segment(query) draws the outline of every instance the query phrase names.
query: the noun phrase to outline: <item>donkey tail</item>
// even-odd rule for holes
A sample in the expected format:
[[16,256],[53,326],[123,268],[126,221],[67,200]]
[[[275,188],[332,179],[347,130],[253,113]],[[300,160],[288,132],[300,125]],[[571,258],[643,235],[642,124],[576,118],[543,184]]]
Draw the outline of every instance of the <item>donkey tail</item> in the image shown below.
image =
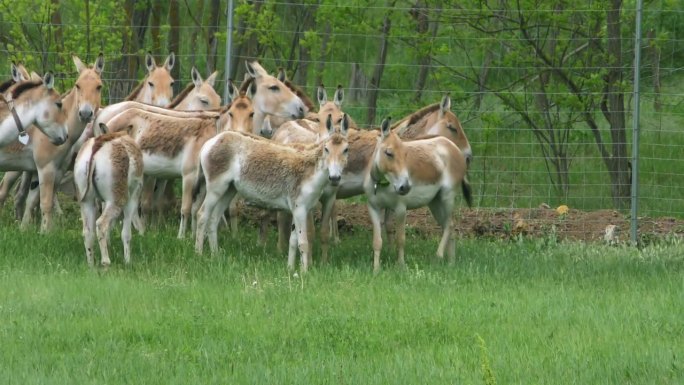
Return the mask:
[[205,183],[205,179],[203,171],[201,159],[200,160],[198,168],[197,177],[194,184],[192,192],[192,200],[193,202],[197,200],[198,195],[200,194],[201,190]]
[[462,188],[462,192],[468,206],[468,207],[472,207],[472,188],[466,176],[464,178],[461,184]]

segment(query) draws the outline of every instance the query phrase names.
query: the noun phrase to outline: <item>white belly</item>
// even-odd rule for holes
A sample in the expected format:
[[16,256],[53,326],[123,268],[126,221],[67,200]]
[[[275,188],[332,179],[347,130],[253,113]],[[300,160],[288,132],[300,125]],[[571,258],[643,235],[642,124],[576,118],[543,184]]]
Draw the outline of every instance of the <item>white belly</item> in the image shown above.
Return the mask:
[[154,154],[143,153],[143,162],[144,174],[147,175],[159,177],[174,177],[182,175],[182,153],[174,158],[170,158]]

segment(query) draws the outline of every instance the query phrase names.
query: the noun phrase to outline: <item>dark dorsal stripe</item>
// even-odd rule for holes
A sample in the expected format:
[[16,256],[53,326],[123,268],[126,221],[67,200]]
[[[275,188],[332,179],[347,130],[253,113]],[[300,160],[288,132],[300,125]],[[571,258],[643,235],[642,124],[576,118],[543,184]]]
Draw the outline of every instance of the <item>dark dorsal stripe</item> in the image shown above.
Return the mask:
[[180,92],[172,101],[170,104],[165,107],[165,108],[172,109],[178,106],[190,93],[194,88],[195,87],[193,83],[191,83],[187,85],[185,89]]
[[137,98],[141,91],[143,87],[143,86],[147,80],[146,76],[142,81],[138,83],[138,84],[124,100],[127,101],[133,101]]
[[251,86],[254,81],[254,78],[250,77],[245,80],[242,83],[240,87],[239,92],[241,94],[247,94],[248,91],[250,86]]
[[[440,109],[440,103],[434,103],[436,104],[429,105],[411,114],[408,118],[407,127],[414,124],[428,115]],[[403,119],[393,125],[392,128],[393,129],[403,122]]]
[[284,83],[287,87],[301,99],[306,106],[311,111],[315,109],[315,106],[311,99],[298,87],[288,80],[286,79]]
[[14,79],[9,79],[1,84],[0,87],[0,93],[3,93],[7,91],[9,87],[10,87],[15,84],[15,83]]
[[28,81],[24,82],[20,82],[12,91],[12,97],[13,99],[17,99],[20,95],[26,91],[37,87],[42,85],[44,83],[41,81]]
[[235,108],[242,109],[246,109],[250,106],[245,102],[243,101],[239,101],[236,105],[235,103]]

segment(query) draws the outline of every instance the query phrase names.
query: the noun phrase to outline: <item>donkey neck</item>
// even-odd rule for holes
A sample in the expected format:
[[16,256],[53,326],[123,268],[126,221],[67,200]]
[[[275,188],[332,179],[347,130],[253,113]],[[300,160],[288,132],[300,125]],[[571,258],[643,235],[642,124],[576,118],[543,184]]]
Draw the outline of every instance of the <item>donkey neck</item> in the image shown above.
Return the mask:
[[[19,128],[11,111],[7,105],[8,113],[3,118],[2,123],[0,123],[0,146],[4,146],[16,140],[19,134]],[[20,104],[15,104],[14,108],[15,108],[17,116],[23,129],[25,130],[37,120],[38,114],[37,109],[28,102],[25,102]]]
[[66,124],[68,128],[68,142],[71,146],[77,141],[83,132],[88,122],[81,121],[79,114],[79,105],[75,88],[72,89],[63,99],[63,107],[67,112],[67,117]]

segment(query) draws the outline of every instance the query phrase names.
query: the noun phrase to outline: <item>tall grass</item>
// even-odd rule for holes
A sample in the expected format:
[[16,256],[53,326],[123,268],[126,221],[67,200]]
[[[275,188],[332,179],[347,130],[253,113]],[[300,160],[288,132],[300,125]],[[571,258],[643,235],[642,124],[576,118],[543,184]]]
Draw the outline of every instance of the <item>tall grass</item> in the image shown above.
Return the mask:
[[658,244],[642,250],[575,243],[556,244],[547,240],[499,241],[468,239],[458,241],[458,260],[453,267],[434,262],[431,256],[438,241],[410,235],[407,245],[408,269],[397,269],[392,251],[385,250],[383,273],[372,275],[370,237],[365,228],[344,236],[330,266],[317,266],[305,277],[287,274],[285,257],[275,252],[275,239],[265,248],[255,246],[256,232],[245,228],[238,237],[223,235],[219,241],[225,250],[216,256],[194,254],[190,240],[175,240],[175,223],[133,238],[133,266],[123,267],[118,235],[112,238],[113,266],[107,271],[86,268],[79,223],[72,213],[61,219],[61,230],[47,236],[16,230],[9,219],[3,216],[0,252],[0,371],[4,384],[122,384],[226,384],[347,384],[445,384],[520,383],[683,384],[684,364],[684,248],[680,243]]

